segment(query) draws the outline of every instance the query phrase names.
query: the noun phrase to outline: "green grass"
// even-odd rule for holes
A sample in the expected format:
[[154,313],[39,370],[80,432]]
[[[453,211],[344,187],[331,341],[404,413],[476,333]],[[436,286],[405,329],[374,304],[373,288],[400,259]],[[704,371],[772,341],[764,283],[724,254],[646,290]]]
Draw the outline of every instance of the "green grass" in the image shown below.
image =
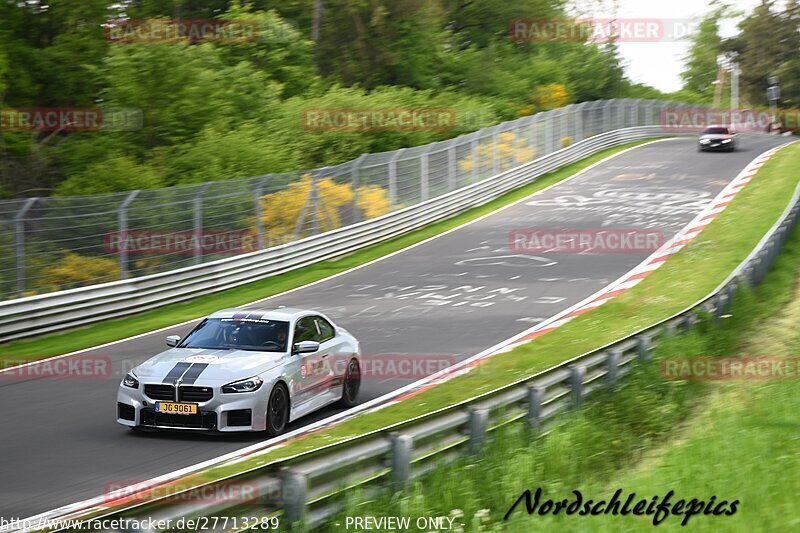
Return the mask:
[[444,232],[530,195],[544,188],[554,184],[607,157],[623,150],[649,141],[639,141],[608,149],[546,175],[527,185],[510,192],[492,201],[453,217],[408,234],[337,259],[318,263],[280,275],[264,279],[222,292],[193,299],[189,301],[164,306],[157,309],[128,317],[103,322],[54,334],[0,344],[0,365],[12,366],[19,363],[62,354],[114,341],[204,316],[221,308],[232,307],[277,294],[350,269]]
[[[345,516],[460,516],[456,521],[466,531],[606,531],[651,530],[653,517],[528,515],[522,502],[505,522],[503,517],[524,490],[542,488],[543,500],[572,498],[572,490],[579,490],[585,498],[607,499],[618,489],[644,500],[674,490],[673,503],[679,499],[740,500],[734,516],[693,516],[688,521],[690,531],[786,531],[800,526],[800,504],[795,497],[800,491],[799,427],[800,385],[797,381],[747,382],[668,381],[660,378],[658,357],[681,355],[799,355],[800,337],[795,326],[800,322],[800,226],[763,284],[755,293],[743,292],[737,299],[728,318],[718,325],[707,320],[690,333],[674,337],[658,348],[656,360],[638,367],[613,396],[598,394],[583,408],[562,417],[560,426],[538,440],[531,440],[521,424],[499,431],[480,459],[467,458],[439,467],[401,493],[383,495],[365,502],[359,493],[351,494],[345,511],[324,529],[340,531]],[[662,530],[680,530],[683,517],[669,516],[658,527]]]

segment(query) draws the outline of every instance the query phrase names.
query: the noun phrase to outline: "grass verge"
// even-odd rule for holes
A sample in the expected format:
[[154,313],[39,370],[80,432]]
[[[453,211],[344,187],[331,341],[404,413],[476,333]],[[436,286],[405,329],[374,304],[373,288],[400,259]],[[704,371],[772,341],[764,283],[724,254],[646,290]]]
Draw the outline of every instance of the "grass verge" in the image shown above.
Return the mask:
[[543,176],[531,183],[508,193],[492,201],[453,217],[391,240],[339,258],[318,263],[280,275],[271,277],[218,293],[196,298],[189,301],[164,306],[157,309],[128,317],[103,322],[58,333],[11,342],[0,345],[0,366],[41,359],[103,344],[204,316],[222,308],[233,307],[261,298],[268,297],[327,277],[355,267],[409,246],[439,234],[512,203],[556,183],[609,156],[634,146],[652,141],[648,140],[634,142],[608,149]]
[[[599,514],[595,516],[538,513],[547,499],[575,501],[573,490],[579,490],[585,500],[607,500],[620,488],[623,502],[633,492],[636,501],[673,492],[672,505],[680,499],[721,502],[738,500],[737,512],[731,516],[663,516],[658,528],[670,531],[684,529],[683,520],[696,531],[778,531],[795,529],[799,523],[800,504],[794,496],[800,491],[800,457],[795,452],[800,439],[796,414],[800,408],[800,383],[796,380],[707,382],[666,380],[661,377],[658,358],[666,356],[707,355],[744,355],[797,356],[800,345],[796,324],[800,321],[800,231],[798,227],[764,283],[754,293],[744,292],[737,298],[727,319],[718,324],[706,320],[690,333],[676,336],[659,346],[655,360],[637,367],[613,396],[597,394],[584,408],[561,417],[560,426],[533,442],[521,424],[499,431],[480,459],[465,458],[434,470],[402,493],[383,495],[368,501],[353,493],[345,512],[323,529],[340,531],[346,517],[409,516],[413,524],[418,517],[452,517],[455,531],[639,531],[653,528],[653,516]],[[539,507],[530,516],[521,502],[506,521],[504,516],[525,489],[535,494],[538,487],[543,491]]]

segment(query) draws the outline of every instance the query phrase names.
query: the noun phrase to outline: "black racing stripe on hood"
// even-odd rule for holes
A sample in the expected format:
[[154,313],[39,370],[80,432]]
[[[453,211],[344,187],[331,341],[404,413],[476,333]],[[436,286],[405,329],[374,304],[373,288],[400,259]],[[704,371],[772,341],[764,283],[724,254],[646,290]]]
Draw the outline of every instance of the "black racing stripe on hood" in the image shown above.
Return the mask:
[[178,378],[180,378],[184,373],[191,365],[191,363],[185,362],[179,362],[173,367],[163,380],[164,383],[169,383],[174,384]]
[[204,363],[194,363],[189,370],[183,375],[182,384],[185,385],[192,385],[209,365],[210,364]]

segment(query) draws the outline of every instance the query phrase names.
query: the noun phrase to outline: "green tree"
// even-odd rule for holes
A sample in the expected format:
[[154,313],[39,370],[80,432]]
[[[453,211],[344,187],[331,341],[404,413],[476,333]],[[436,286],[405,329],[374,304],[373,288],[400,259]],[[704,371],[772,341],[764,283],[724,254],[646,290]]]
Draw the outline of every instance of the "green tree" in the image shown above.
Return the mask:
[[726,8],[718,5],[702,19],[697,31],[691,38],[691,45],[688,54],[685,59],[687,65],[681,75],[684,90],[698,95],[710,103],[713,97],[715,87],[713,82],[716,80],[718,71],[717,56],[722,53],[722,40],[719,33],[720,27],[720,22],[724,17]]

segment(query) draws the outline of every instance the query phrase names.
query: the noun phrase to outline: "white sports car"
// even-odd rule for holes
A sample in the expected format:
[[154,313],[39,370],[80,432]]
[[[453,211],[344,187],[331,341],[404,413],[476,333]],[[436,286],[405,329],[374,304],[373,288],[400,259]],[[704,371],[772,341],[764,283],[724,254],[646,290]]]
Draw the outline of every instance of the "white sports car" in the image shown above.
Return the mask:
[[292,308],[232,310],[217,311],[201,322],[182,339],[176,335],[167,337],[166,342],[170,349],[151,358],[128,373],[120,384],[117,401],[117,422],[132,428],[153,428],[233,431],[265,431],[270,437],[282,433],[288,423],[332,403],[338,402],[345,407],[355,406],[361,379],[360,350],[357,339],[320,313]]

